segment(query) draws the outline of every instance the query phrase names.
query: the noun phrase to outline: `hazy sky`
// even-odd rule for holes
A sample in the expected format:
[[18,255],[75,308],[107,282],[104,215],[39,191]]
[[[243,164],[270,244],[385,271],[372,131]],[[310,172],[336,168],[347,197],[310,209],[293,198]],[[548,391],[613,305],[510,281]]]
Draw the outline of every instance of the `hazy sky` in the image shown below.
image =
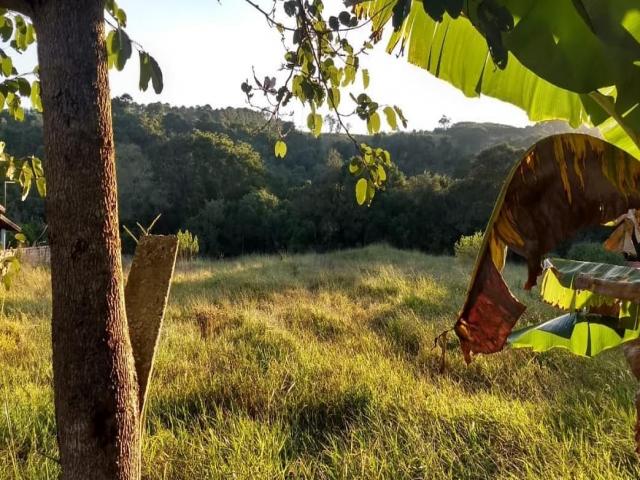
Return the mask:
[[[277,32],[270,30],[260,15],[242,0],[154,0],[119,0],[119,4],[126,10],[129,18],[128,31],[131,37],[140,43],[156,57],[163,71],[166,87],[161,95],[138,92],[138,59],[134,56],[123,72],[114,72],[110,75],[113,95],[129,93],[138,101],[145,102],[159,101],[186,106],[208,104],[215,108],[230,106],[245,106],[244,96],[240,89],[240,83],[251,75],[251,67],[255,67],[259,76],[276,71],[281,62],[283,51]],[[362,60],[361,65],[371,72],[370,96],[380,103],[392,103],[400,105],[409,121],[409,129],[432,129],[442,115],[446,114],[454,121],[486,121],[523,126],[529,122],[522,111],[505,103],[488,98],[468,99],[448,84],[431,76],[425,71],[408,64],[405,59],[387,55],[379,44],[373,53]],[[302,111],[295,115],[296,124],[304,124]],[[363,127],[358,120],[353,120],[353,127]]]

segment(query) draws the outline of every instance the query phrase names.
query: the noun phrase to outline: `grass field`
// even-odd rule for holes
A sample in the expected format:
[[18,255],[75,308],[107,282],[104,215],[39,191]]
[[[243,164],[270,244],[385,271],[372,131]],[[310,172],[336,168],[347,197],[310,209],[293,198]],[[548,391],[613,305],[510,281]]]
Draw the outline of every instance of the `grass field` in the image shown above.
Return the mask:
[[[451,325],[464,297],[470,267],[447,257],[436,257],[379,246],[324,255],[249,257],[226,261],[204,261],[178,266],[152,384],[144,448],[144,479],[386,478],[391,479],[638,479],[640,465],[633,452],[632,427],[636,417],[631,405],[635,388],[619,351],[610,351],[591,361],[560,351],[540,355],[525,351],[510,351],[478,359],[467,368],[451,334],[447,372],[438,374],[439,351],[432,349],[434,336]],[[7,297],[0,326],[0,478],[40,479],[57,477],[57,465],[51,383],[48,273],[41,268],[26,271]],[[539,321],[553,314],[536,296],[516,288],[514,293],[529,306],[524,322]],[[509,266],[511,284],[524,280],[524,267]]]

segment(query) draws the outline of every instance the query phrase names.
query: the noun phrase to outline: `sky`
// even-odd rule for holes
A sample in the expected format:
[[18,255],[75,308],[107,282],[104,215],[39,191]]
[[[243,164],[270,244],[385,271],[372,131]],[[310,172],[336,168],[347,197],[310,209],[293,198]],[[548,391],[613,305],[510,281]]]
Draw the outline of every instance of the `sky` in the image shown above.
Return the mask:
[[[243,0],[153,0],[119,0],[119,5],[126,10],[128,17],[127,32],[157,59],[163,71],[165,88],[159,96],[153,93],[151,87],[147,93],[138,92],[138,63],[135,54],[122,72],[111,71],[111,87],[113,96],[128,93],[137,101],[144,103],[160,101],[179,106],[210,105],[214,108],[247,106],[239,84],[252,75],[252,66],[260,78],[278,71],[284,52],[278,33],[268,27],[263,17]],[[361,67],[370,70],[371,80],[367,93],[380,104],[396,104],[401,107],[409,121],[408,130],[434,129],[443,113],[454,121],[493,122],[521,126],[530,124],[524,112],[508,104],[487,97],[470,99],[448,84],[409,64],[405,59],[386,54],[379,43],[371,54],[361,60]],[[305,124],[306,112],[297,107],[292,119],[299,125]],[[356,132],[366,127],[355,119],[352,126]],[[327,0],[327,12],[335,4],[339,0]]]

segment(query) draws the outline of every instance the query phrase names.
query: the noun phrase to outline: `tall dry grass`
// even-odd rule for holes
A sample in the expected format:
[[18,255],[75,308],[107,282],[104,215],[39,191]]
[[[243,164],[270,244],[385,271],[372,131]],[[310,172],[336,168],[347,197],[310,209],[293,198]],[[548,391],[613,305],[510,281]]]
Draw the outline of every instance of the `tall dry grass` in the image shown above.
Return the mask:
[[[612,351],[593,360],[579,359],[561,351],[541,355],[523,351],[508,351],[465,365],[451,336],[447,372],[438,375],[439,353],[432,348],[435,335],[452,324],[465,294],[469,266],[440,257],[377,246],[323,255],[251,256],[229,261],[200,261],[178,266],[151,390],[144,445],[144,477],[150,479],[269,479],[273,478],[502,479],[639,479],[640,467],[633,452],[632,435],[634,386],[619,352]],[[0,320],[0,478],[41,479],[57,476],[55,433],[52,402],[49,332],[50,297],[46,270],[27,270],[6,299],[4,316]],[[529,305],[524,321],[539,321],[555,313],[538,301],[536,295],[516,289],[517,296]],[[525,278],[523,267],[508,267],[512,285]]]

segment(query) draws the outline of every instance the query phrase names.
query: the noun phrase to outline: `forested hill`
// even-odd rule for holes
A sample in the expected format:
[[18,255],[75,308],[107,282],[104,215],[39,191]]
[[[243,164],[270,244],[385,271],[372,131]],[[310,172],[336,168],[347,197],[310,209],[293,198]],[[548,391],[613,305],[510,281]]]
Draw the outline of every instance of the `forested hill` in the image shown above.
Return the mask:
[[[288,153],[285,159],[276,159],[272,151],[276,137],[260,114],[246,109],[213,109],[207,106],[189,108],[158,104],[140,105],[125,96],[113,100],[113,114],[116,142],[121,222],[129,226],[148,223],[159,213],[163,214],[154,231],[165,234],[186,228],[199,236],[202,252],[216,256],[256,252],[322,250],[354,246],[383,241],[399,247],[435,252],[449,251],[459,236],[483,229],[505,174],[526,147],[542,137],[569,130],[568,125],[556,122],[522,128],[493,124],[457,123],[446,129],[377,135],[366,142],[389,150],[395,163],[386,191],[377,195],[371,208],[356,206],[353,180],[346,167],[355,146],[343,134],[331,133],[316,139],[304,132],[291,130],[287,137]],[[15,155],[43,154],[40,116],[28,112],[25,122],[15,123],[4,112],[0,117],[0,138],[6,142],[8,151]],[[38,237],[44,226],[42,201],[34,197],[21,204],[17,187],[9,185],[8,212],[23,224],[31,241]],[[83,158],[74,159],[76,168],[83,168]]]

